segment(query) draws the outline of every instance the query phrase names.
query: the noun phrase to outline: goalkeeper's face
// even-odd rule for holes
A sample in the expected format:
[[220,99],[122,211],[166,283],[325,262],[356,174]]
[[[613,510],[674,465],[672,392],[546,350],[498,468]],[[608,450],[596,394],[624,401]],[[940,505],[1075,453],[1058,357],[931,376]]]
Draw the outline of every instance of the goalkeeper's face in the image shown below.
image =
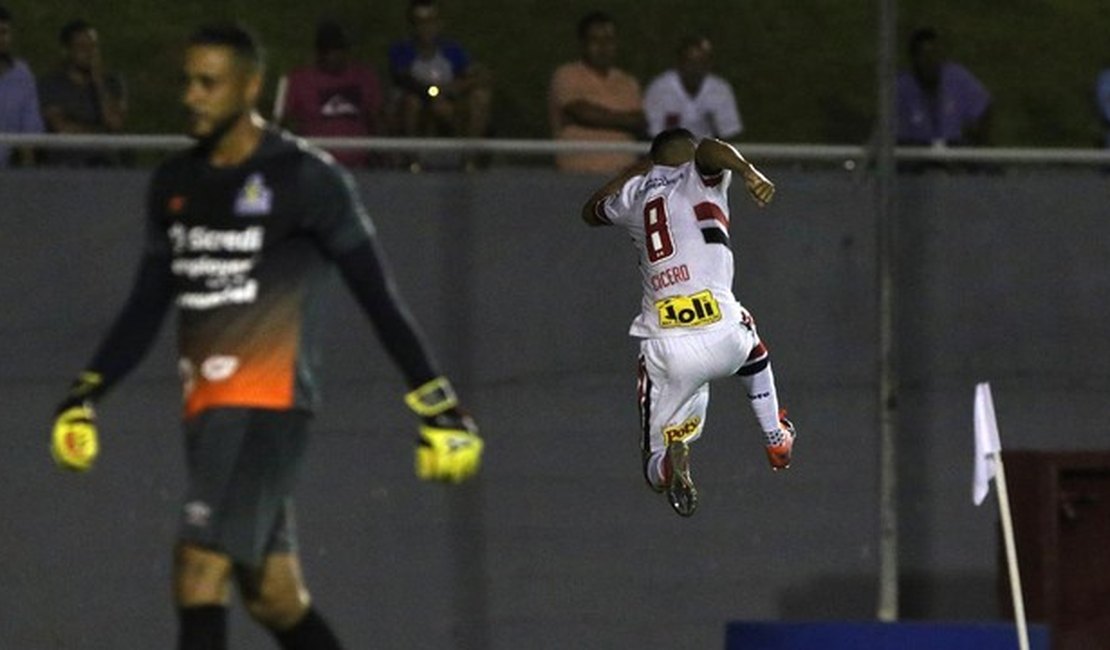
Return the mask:
[[222,46],[196,45],[187,49],[185,57],[183,103],[188,112],[188,132],[192,137],[203,140],[217,140],[241,119],[248,119],[256,105],[261,88],[261,72],[255,67],[238,60],[231,48]]

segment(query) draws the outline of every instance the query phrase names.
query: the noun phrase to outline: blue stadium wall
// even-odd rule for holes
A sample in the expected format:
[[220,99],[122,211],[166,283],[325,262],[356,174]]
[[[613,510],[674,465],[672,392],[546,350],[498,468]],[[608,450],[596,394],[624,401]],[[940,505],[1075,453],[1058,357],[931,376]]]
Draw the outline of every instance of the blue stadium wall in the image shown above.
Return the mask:
[[[337,285],[325,350],[325,400],[298,493],[301,549],[315,600],[351,648],[527,648],[722,647],[728,620],[867,620],[874,616],[877,579],[876,288],[874,199],[870,180],[842,171],[771,168],[781,190],[774,205],[759,212],[733,187],[737,289],[771,348],[781,396],[802,433],[793,470],[776,476],[767,469],[754,419],[736,382],[715,384],[706,434],[695,448],[695,471],[704,497],[697,517],[683,521],[641,483],[634,390],[635,346],[625,329],[638,304],[638,277],[627,237],[615,231],[586,229],[577,208],[601,179],[537,169],[498,169],[473,175],[369,173],[357,177],[408,302],[484,430],[489,453],[479,482],[454,489],[418,483],[410,470],[415,423],[400,401],[403,385],[353,301]],[[971,399],[976,381],[991,380],[1005,444],[1011,448],[1058,449],[1104,447],[1110,346],[1105,319],[1110,286],[1106,175],[1080,170],[901,178],[898,266],[901,395],[899,449],[903,616],[916,620],[995,620],[996,508],[971,506]],[[166,648],[176,625],[169,590],[170,554],[183,475],[172,325],[139,369],[101,404],[102,460],[90,475],[54,472],[45,441],[53,403],[88,356],[126,295],[138,256],[145,171],[14,170],[0,174],[0,457],[5,487],[0,493],[0,643],[4,648]],[[270,641],[237,612],[231,632],[237,648],[268,648]]]

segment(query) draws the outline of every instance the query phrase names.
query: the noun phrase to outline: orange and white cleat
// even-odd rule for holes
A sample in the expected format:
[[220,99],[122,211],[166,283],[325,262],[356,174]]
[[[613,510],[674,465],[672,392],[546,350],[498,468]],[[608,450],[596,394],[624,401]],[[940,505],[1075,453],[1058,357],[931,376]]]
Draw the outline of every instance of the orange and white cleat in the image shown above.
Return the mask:
[[779,430],[771,432],[765,432],[766,444],[765,448],[772,470],[777,471],[789,468],[792,457],[792,450],[796,435],[794,426],[786,417],[786,409],[781,409],[779,413]]

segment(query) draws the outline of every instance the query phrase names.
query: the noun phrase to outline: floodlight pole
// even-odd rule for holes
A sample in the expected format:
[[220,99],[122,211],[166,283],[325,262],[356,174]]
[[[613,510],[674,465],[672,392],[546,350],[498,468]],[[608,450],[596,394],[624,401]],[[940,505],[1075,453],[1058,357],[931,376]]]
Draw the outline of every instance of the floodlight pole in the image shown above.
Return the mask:
[[879,352],[878,356],[879,502],[879,583],[877,616],[880,621],[896,621],[899,615],[898,569],[897,440],[898,377],[896,363],[896,229],[897,217],[896,188],[897,174],[895,156],[896,132],[896,117],[895,112],[897,0],[879,0],[878,69],[878,123],[876,143],[876,200]]

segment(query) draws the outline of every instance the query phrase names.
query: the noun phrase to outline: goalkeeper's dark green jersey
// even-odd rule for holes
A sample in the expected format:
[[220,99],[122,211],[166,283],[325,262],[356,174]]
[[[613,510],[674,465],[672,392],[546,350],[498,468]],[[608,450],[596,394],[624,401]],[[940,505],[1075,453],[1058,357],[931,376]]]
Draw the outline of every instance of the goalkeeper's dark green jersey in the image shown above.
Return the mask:
[[205,151],[197,147],[167,161],[156,170],[150,185],[144,254],[132,295],[88,369],[104,376],[101,392],[129,371],[148,349],[169,306],[176,305],[179,311],[178,346],[187,417],[217,405],[272,409],[313,408],[318,397],[315,382],[323,289],[336,265],[377,328],[381,339],[413,388],[438,376],[412,321],[397,296],[375,242],[373,226],[361,204],[349,175],[324,154],[288,134],[268,129],[251,157],[235,167],[210,166]]

